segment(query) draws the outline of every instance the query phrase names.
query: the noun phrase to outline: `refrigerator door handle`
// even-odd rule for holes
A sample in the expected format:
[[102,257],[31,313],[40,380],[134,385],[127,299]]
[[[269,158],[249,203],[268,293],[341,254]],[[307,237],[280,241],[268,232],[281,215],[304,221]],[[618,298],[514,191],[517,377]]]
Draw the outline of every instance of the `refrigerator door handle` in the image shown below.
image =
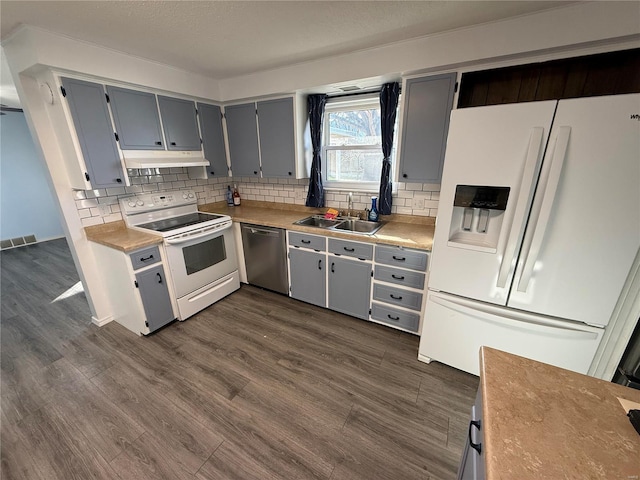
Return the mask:
[[597,339],[600,329],[595,327],[548,318],[522,311],[514,311],[491,305],[456,297],[448,298],[436,295],[431,295],[429,301],[440,305],[450,310],[458,312],[467,316],[498,325],[535,331],[548,331],[552,329],[566,337],[589,339]]
[[[500,266],[497,283],[497,287],[502,288],[506,287],[507,280],[512,271],[515,266],[516,252],[519,247],[519,243],[522,239],[526,217],[525,214],[529,209],[533,196],[535,183],[542,159],[540,154],[544,131],[544,127],[534,127],[531,132],[530,139],[516,205],[515,211],[512,218],[512,224],[509,229],[510,233],[504,252]],[[513,228],[513,222],[517,219],[522,219],[520,228]]]
[[545,187],[538,195],[542,195],[541,201],[534,203],[532,211],[532,218],[537,218],[527,253],[524,257],[525,259],[517,287],[517,291],[522,292],[526,292],[530,280],[543,242],[549,220],[553,207],[568,147],[571,130],[571,126],[561,126],[558,130],[550,167]]

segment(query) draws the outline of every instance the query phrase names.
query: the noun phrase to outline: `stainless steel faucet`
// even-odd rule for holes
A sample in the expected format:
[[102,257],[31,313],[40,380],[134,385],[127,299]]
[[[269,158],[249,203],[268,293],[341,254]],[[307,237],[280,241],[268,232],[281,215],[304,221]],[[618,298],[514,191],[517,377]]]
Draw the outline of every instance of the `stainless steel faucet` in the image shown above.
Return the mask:
[[348,197],[348,207],[347,216],[350,217],[352,216],[353,202],[353,193],[351,192],[349,192]]

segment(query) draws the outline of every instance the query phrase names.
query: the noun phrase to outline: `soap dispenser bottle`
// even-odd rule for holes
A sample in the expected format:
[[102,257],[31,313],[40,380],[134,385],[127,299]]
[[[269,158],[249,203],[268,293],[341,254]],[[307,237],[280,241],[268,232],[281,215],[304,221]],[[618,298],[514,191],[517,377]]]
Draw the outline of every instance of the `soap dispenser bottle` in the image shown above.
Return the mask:
[[233,193],[231,190],[230,184],[229,186],[228,184],[228,189],[226,193],[226,201],[228,206],[234,206]]
[[369,211],[368,216],[368,220],[373,222],[377,222],[379,219],[379,215],[377,207],[377,196],[372,196],[371,199],[371,208]]

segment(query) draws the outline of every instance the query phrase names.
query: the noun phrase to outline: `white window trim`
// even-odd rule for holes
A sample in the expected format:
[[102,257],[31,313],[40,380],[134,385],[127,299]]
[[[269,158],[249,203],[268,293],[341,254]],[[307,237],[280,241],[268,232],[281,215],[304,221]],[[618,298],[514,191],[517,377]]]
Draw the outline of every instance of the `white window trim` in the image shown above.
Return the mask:
[[[352,110],[359,107],[374,105],[379,108],[379,93],[375,92],[370,94],[365,95],[329,98],[325,106],[325,115],[323,119],[323,133],[321,154],[322,160],[322,166],[323,188],[328,191],[349,191],[365,193],[378,193],[380,188],[380,181],[374,182],[355,182],[333,181],[327,180],[326,172],[327,168],[326,159],[326,152],[329,150],[377,150],[382,157],[382,144],[370,145],[332,146],[328,145],[329,141],[328,113],[337,111]],[[393,194],[397,189],[395,180],[396,176],[397,162],[392,163],[393,168],[391,173],[392,187]],[[380,174],[382,169],[382,159],[381,157]]]

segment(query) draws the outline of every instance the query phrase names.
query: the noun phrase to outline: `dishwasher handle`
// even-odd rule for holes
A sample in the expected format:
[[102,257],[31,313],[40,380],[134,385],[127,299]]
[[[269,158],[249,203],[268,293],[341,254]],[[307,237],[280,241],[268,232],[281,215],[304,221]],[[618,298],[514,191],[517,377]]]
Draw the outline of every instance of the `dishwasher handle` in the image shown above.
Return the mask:
[[279,237],[281,234],[279,229],[268,229],[251,226],[242,225],[242,229],[253,235],[259,235]]

